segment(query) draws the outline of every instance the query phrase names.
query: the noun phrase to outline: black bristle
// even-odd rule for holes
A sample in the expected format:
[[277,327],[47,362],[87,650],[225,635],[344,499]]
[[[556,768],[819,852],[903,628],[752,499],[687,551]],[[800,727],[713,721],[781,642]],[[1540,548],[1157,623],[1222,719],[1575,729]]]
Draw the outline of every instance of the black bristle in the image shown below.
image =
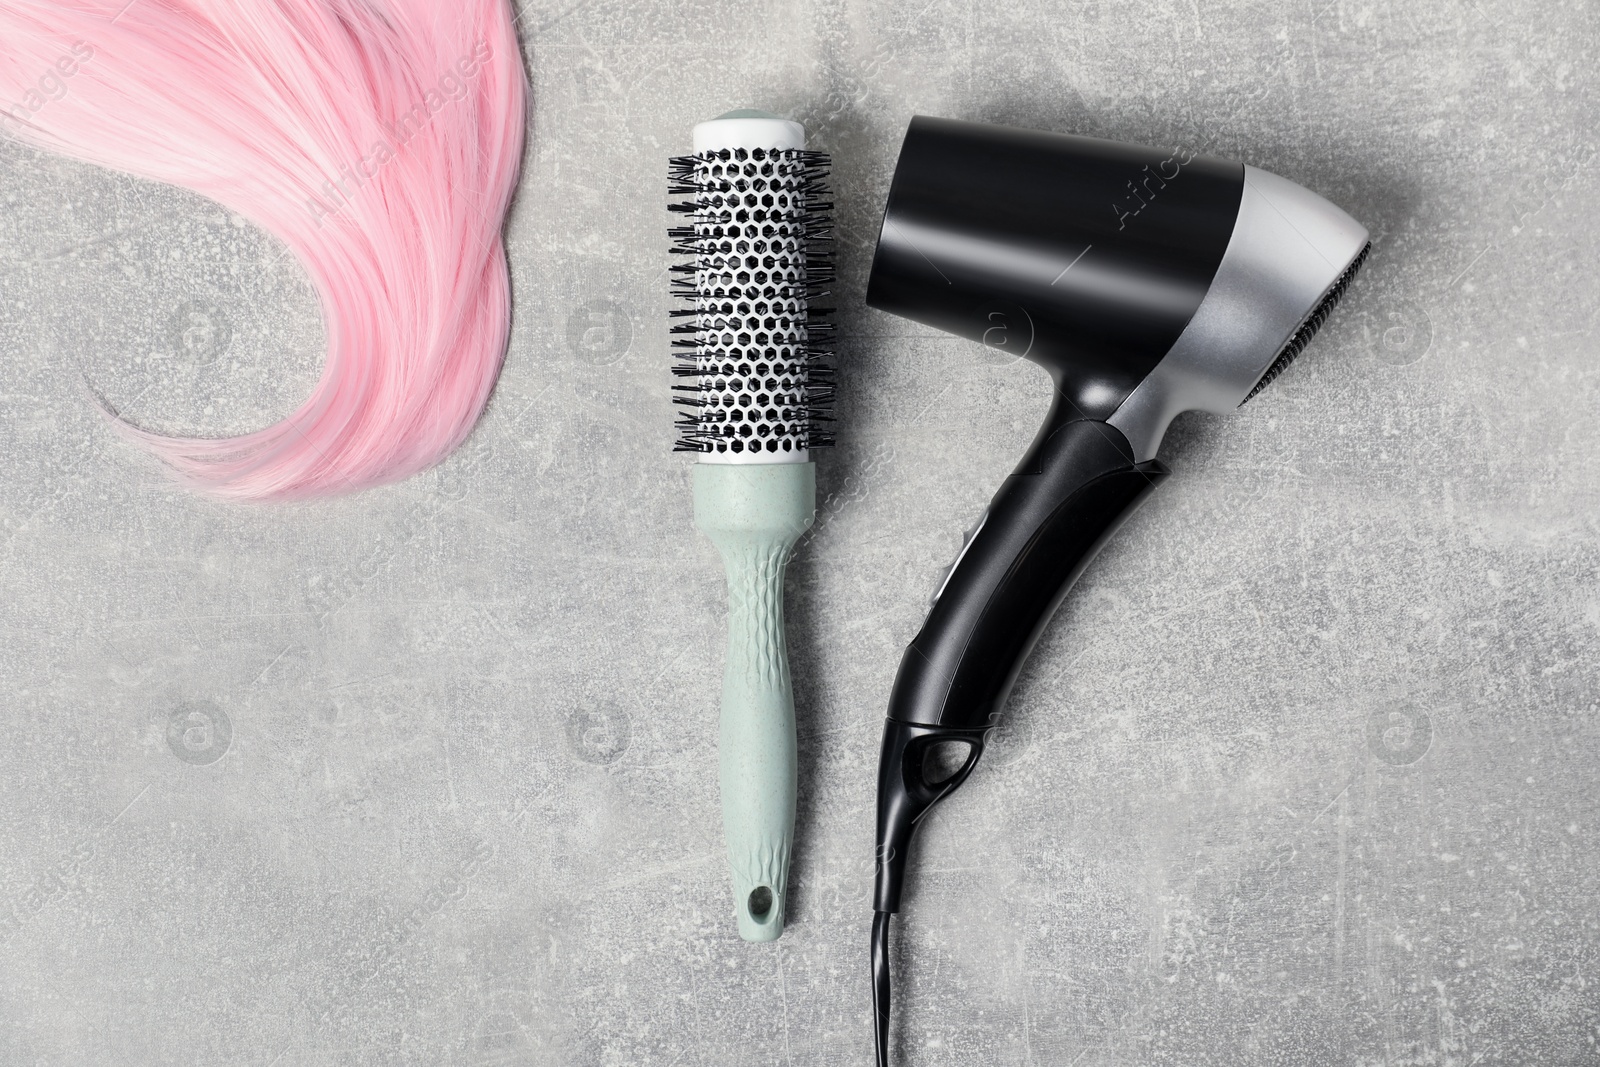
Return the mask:
[[1371,249],[1370,241],[1340,275],[1311,314],[1307,317],[1241,404],[1247,403],[1276,379],[1297,358],[1324,323],[1363,264]]

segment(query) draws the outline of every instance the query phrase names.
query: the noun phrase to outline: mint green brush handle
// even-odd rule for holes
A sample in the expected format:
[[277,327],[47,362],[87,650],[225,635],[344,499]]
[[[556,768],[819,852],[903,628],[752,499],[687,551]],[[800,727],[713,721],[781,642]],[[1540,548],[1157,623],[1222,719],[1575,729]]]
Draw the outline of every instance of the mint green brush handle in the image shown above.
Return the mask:
[[723,464],[701,462],[694,467],[695,524],[720,548],[729,588],[729,639],[722,695],[719,748],[721,801],[740,937],[750,941],[770,941],[782,934],[796,801],[796,748],[794,708],[783,621],[784,570],[796,539],[811,525],[815,510],[815,475],[813,463]]

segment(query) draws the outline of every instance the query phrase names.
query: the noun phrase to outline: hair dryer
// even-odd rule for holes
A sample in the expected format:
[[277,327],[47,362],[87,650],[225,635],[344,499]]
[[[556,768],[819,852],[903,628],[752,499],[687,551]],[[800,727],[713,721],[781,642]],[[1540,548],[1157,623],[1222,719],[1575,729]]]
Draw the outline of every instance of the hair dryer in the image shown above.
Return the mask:
[[[878,1063],[887,1064],[889,1000],[888,920],[899,907],[909,847],[918,821],[970,776],[1027,655],[1063,597],[1099,547],[1168,472],[1154,457],[1170,421],[1182,411],[1232,412],[1282,373],[1320,326],[1370,248],[1366,230],[1338,208],[1296,184],[1255,168],[1200,155],[1166,152],[1103,140],[917,116],[909,125],[889,194],[867,292],[867,304],[1014,353],[1046,368],[1054,385],[1053,405],[1029,448],[993,499],[940,584],[927,620],[903,656],[892,692],[880,763],[872,956]],[[964,760],[949,774],[935,752],[964,746]]]

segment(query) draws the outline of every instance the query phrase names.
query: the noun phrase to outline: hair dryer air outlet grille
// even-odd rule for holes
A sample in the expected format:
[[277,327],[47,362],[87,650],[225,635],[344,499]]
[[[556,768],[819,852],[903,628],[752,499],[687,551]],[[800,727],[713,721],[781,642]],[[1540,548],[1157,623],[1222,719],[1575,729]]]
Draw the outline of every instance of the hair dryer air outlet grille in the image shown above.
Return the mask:
[[1241,404],[1252,399],[1276,379],[1297,358],[1324,323],[1365,261],[1370,251],[1370,242],[1362,250],[1351,264],[1347,267],[1322,301],[1296,332],[1280,354]]

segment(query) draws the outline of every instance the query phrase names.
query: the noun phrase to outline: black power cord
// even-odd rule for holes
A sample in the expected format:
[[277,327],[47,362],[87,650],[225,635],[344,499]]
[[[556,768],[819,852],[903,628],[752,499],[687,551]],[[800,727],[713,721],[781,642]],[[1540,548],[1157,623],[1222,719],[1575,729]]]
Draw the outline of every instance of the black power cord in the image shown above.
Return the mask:
[[872,931],[871,958],[873,989],[873,1004],[875,1020],[876,1067],[889,1067],[890,980],[889,947],[889,929],[891,913],[875,910]]

